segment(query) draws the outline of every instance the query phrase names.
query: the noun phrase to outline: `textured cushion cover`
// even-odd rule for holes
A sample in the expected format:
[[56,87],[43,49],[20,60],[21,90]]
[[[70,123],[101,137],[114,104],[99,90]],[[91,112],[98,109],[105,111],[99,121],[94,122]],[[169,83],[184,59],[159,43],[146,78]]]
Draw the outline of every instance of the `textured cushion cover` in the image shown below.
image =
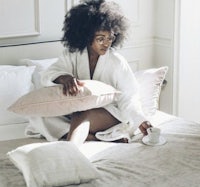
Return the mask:
[[22,118],[22,116],[17,115],[13,112],[7,111],[8,106],[15,102],[18,98],[27,93],[31,90],[33,89],[32,79],[32,75],[34,71],[35,67],[17,66],[5,65],[1,65],[0,68],[0,125],[8,124],[17,123],[27,122],[28,120],[24,118]]
[[153,68],[139,71],[135,72],[135,74],[136,78],[139,83],[140,91],[140,95],[142,106],[143,111],[147,116],[151,116],[155,113],[158,108],[158,104],[161,90],[162,84],[165,78],[168,68],[167,66],[162,66],[164,67],[157,68]]
[[94,166],[90,162],[78,149],[73,143],[64,141],[58,141],[56,142],[52,142],[38,143],[28,144],[17,148],[7,153],[8,157],[13,163],[23,174],[27,187],[37,187],[50,186],[48,187],[57,186],[62,186],[72,184],[78,184],[90,181],[90,180],[98,178],[99,176],[98,172]]
[[25,95],[20,98],[13,104],[8,108],[9,110],[17,113],[22,115],[33,116],[44,116],[42,117],[59,116],[69,114],[74,112],[87,110],[92,108],[96,108],[104,106],[110,103],[115,100],[116,96],[119,92],[111,86],[99,81],[91,80],[84,80],[85,83],[80,92],[77,96],[64,95],[62,89],[62,85],[57,85],[49,87],[40,88]]

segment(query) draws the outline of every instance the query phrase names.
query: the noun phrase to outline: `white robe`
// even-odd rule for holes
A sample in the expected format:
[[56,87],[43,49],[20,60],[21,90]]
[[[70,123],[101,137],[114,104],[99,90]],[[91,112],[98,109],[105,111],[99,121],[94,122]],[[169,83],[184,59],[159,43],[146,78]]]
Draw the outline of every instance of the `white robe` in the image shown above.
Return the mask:
[[[147,121],[143,113],[139,96],[139,91],[138,84],[134,75],[127,61],[120,54],[116,52],[112,50],[107,51],[105,55],[101,55],[98,60],[93,76],[93,80],[97,80],[108,84],[114,87],[122,93],[117,101],[104,107],[108,111],[116,118],[121,121],[123,125],[116,126],[116,128],[120,127],[122,130],[113,128],[104,133],[109,133],[114,131],[119,133],[119,131],[124,133],[124,124],[127,124],[129,134],[133,134],[133,130],[134,132],[142,122]],[[88,53],[86,49],[81,53],[79,52],[71,53],[66,49],[63,54],[56,63],[51,66],[48,70],[41,75],[41,83],[45,86],[50,86],[55,85],[53,82],[58,76],[63,75],[70,74],[80,80],[85,80],[90,78],[89,62]]]

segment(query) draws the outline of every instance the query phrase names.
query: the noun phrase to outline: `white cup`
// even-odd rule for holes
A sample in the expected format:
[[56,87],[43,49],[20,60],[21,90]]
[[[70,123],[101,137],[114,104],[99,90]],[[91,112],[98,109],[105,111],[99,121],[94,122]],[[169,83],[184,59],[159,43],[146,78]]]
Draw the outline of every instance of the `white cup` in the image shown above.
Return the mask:
[[150,143],[154,143],[155,144],[159,142],[160,136],[160,129],[155,127],[151,127],[147,129],[148,136],[149,140]]

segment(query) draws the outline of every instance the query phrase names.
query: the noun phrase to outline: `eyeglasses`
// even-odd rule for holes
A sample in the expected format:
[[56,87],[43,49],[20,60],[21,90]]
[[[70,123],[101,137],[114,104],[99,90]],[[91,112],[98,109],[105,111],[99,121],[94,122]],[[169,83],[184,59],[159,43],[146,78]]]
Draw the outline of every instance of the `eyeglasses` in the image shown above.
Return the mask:
[[104,36],[97,36],[95,37],[95,41],[100,45],[106,44],[106,43],[110,45],[110,44],[114,42],[116,38],[113,34],[112,36],[111,36],[107,38]]

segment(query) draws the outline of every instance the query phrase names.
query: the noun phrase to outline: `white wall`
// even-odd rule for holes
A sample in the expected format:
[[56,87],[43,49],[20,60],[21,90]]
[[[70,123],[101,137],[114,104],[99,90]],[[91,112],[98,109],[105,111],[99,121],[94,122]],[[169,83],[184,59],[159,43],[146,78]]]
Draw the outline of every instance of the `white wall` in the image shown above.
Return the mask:
[[199,82],[200,78],[200,52],[199,54],[200,46],[200,0],[195,0],[191,1],[185,0],[155,0],[155,11],[156,9],[155,18],[155,62],[157,66],[164,65],[169,65],[169,70],[166,80],[167,78],[168,83],[165,89],[161,95],[161,108],[162,110],[190,120],[200,122],[199,108],[200,100],[200,86]]
[[147,68],[152,67],[152,66],[154,62],[153,58],[154,54],[154,12],[155,12],[154,7],[154,0],[131,0],[133,1],[127,0],[116,0],[115,2],[119,3],[127,15],[131,22],[131,27],[129,36],[127,41],[123,48],[120,51],[126,58],[131,65],[135,68],[139,69],[143,69]]
[[62,35],[62,29],[64,18],[65,12],[67,8],[67,3],[63,0],[0,0],[0,46],[11,44],[19,44],[33,42],[55,40],[59,40]]
[[178,83],[176,91],[177,92],[176,105],[176,114],[187,119],[196,121],[200,123],[200,114],[199,110],[200,100],[200,82],[199,84],[200,76],[200,10],[200,0],[194,0],[191,2],[186,0],[182,0],[179,4],[180,8],[179,21],[180,26],[178,36],[179,42],[177,46],[180,49],[176,51],[178,56],[177,61],[178,66],[177,73],[175,78],[178,79]]
[[167,86],[165,88],[161,93],[160,102],[160,109],[164,111],[172,114],[173,112],[173,77],[174,65],[173,60],[174,56],[174,20],[175,0],[155,0],[155,38],[154,36],[155,42],[155,49],[154,58],[155,66],[159,67],[160,66],[166,66],[166,64],[169,68],[168,73],[166,77],[167,82]]
[[0,65],[6,65],[4,64],[11,65],[19,65],[21,59],[33,59],[37,60],[38,59],[55,58],[59,56],[62,52],[64,48],[63,49],[63,45],[59,42],[48,42],[50,43],[45,43],[28,45],[24,45],[9,47],[0,47]]

